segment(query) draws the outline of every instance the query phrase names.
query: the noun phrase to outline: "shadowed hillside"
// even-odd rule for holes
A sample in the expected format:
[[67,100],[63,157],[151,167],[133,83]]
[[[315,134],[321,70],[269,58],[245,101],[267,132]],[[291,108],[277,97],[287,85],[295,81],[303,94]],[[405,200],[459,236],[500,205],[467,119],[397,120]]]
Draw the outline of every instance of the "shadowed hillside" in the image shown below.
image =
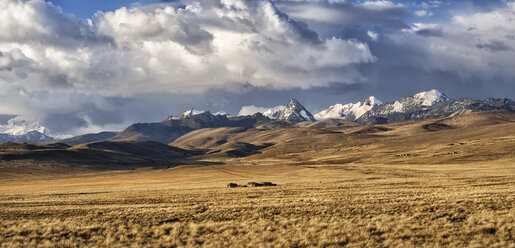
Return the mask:
[[103,141],[80,145],[70,146],[61,143],[47,144],[5,143],[0,145],[0,167],[3,171],[2,178],[9,177],[20,177],[26,174],[31,175],[39,175],[65,174],[82,172],[87,171],[128,170],[140,168],[168,168],[181,164],[188,163],[187,159],[200,154],[198,151],[191,151],[174,147],[157,142],[149,141],[133,141],[119,142]]
[[124,130],[119,132],[103,132],[95,134],[90,134],[82,135],[67,139],[56,141],[58,142],[73,145],[82,144],[99,141],[154,141],[167,144],[184,135],[193,131],[206,128],[230,127],[247,128],[252,128],[256,126],[261,125],[271,120],[258,113],[250,116],[244,116],[228,117],[224,115],[214,115],[209,112],[205,112],[195,115],[186,115],[178,119],[171,116],[165,121],[154,123],[136,123],[131,125]]
[[114,137],[119,133],[117,132],[102,132],[98,133],[92,134],[87,134],[73,137],[68,139],[59,140],[58,143],[63,143],[69,145],[74,145],[88,143],[104,140],[107,140]]

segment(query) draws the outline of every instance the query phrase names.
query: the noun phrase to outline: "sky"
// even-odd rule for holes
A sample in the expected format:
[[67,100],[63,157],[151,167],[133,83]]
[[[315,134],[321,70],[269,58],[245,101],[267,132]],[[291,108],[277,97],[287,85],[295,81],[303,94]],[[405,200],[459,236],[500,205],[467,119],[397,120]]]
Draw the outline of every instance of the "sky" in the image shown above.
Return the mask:
[[254,106],[258,109],[287,104],[290,98],[296,98],[314,114],[330,105],[361,101],[371,95],[385,102],[432,89],[438,89],[451,98],[514,98],[515,89],[515,0],[402,1],[372,0],[179,0],[172,1],[74,0],[0,0],[0,116],[17,116],[16,120],[37,121],[57,135],[66,136],[106,130],[120,130],[135,122],[156,122],[187,109],[195,108],[237,115],[244,106]]

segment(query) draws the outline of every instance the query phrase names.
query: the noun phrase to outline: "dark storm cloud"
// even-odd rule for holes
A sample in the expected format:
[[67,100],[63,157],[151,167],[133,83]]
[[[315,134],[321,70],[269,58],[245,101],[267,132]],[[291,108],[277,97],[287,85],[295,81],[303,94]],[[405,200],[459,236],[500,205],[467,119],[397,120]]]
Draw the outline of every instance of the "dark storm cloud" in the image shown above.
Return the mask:
[[123,125],[126,120],[121,110],[124,108],[124,103],[127,100],[116,98],[105,98],[100,100],[108,103],[111,105],[107,108],[101,108],[105,106],[95,104],[95,99],[87,99],[88,96],[81,96],[86,98],[81,100],[82,104],[79,106],[68,112],[62,111],[47,113],[44,120],[45,126],[51,130],[71,130],[79,128],[88,128],[88,126],[93,125],[101,127],[111,124]]
[[44,117],[43,121],[44,125],[51,130],[71,130],[83,127],[87,127],[88,123],[82,118],[78,117],[79,116],[70,115],[70,113],[49,113]]
[[[437,54],[427,48],[425,43],[419,43],[421,39],[405,40],[406,43],[401,43],[397,40],[398,34],[397,35],[383,36],[380,43],[370,43],[370,49],[378,59],[376,63],[368,65],[358,65],[361,74],[368,75],[368,79],[359,94],[373,94],[383,101],[393,101],[400,97],[431,89],[438,89],[452,98],[470,97],[475,98],[498,97],[512,97],[515,93],[515,88],[508,73],[493,75],[482,75],[482,71],[475,72],[468,67],[466,63],[477,63],[473,61],[464,61],[462,67],[446,66],[443,62],[452,58]],[[447,38],[441,35],[437,37],[421,37],[422,41],[429,38],[438,40],[426,43],[431,44],[447,45],[439,40]],[[476,47],[472,46],[465,49],[472,54]],[[506,58],[504,62],[514,64],[513,59]],[[452,62],[451,65],[457,62]]]
[[294,31],[299,37],[301,41],[306,42],[313,44],[319,44],[322,42],[321,41],[317,33],[309,28],[307,24],[303,22],[294,20],[289,17],[288,15],[276,8],[274,4],[274,9],[279,17],[284,20],[288,22],[294,30]]
[[442,30],[437,28],[438,29],[422,29],[415,32],[416,34],[424,36],[437,36],[441,37],[443,36],[443,32]]
[[513,50],[513,47],[510,46],[506,44],[502,41],[496,40],[492,40],[487,43],[481,44],[477,44],[476,47],[481,49],[485,49],[494,52],[500,52]]

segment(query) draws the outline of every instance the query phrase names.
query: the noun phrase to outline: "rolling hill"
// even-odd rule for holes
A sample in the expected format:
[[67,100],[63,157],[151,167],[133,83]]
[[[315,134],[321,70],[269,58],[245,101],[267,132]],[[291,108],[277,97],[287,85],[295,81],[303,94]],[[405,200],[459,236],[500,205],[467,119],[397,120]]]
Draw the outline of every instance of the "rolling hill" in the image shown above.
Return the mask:
[[2,175],[45,174],[74,173],[78,171],[119,170],[130,170],[140,168],[169,168],[177,165],[194,164],[222,164],[245,163],[260,164],[279,163],[284,165],[311,166],[376,164],[460,164],[488,162],[515,163],[515,113],[507,111],[487,111],[447,117],[368,125],[334,119],[299,123],[284,121],[271,121],[252,127],[217,127],[197,129],[179,137],[168,145],[154,141],[141,141],[131,136],[119,141],[107,140],[69,146],[62,143],[44,144],[5,143],[0,145],[0,167],[6,172]]

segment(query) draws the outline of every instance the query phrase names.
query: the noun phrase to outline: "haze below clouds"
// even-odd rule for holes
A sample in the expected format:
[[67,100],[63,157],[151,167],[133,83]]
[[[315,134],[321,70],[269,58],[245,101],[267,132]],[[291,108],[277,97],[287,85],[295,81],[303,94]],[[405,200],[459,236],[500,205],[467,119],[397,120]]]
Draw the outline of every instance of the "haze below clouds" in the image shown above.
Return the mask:
[[63,6],[42,0],[0,0],[0,115],[15,115],[27,121],[38,121],[58,135],[76,134],[124,128],[132,123],[159,121],[192,107],[237,115],[244,106],[253,106],[257,109],[287,104],[289,98],[297,98],[313,113],[336,103],[357,102],[372,94],[384,102],[421,91],[437,88],[452,98],[514,97],[515,89],[515,23],[515,1],[380,1],[249,0],[151,1],[128,5],[99,3],[98,12],[86,19],[83,13],[68,12],[69,3]]

